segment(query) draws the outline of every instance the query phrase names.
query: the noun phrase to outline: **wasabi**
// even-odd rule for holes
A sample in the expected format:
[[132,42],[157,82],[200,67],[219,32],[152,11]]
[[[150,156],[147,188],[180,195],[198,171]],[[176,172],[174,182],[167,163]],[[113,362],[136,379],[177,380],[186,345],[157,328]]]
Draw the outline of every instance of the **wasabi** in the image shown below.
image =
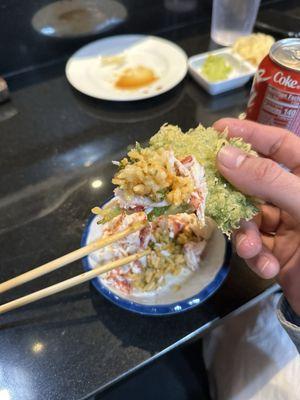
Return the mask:
[[211,82],[215,82],[227,79],[229,75],[232,70],[232,68],[225,59],[224,57],[216,55],[209,55],[206,59],[201,69],[202,74]]

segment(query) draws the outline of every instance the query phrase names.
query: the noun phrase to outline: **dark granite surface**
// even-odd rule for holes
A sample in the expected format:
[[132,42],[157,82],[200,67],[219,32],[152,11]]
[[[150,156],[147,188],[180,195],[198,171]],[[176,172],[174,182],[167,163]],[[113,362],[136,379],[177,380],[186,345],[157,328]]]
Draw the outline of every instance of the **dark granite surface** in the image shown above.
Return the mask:
[[[151,100],[130,104],[104,103],[82,95],[71,88],[64,77],[64,65],[58,64],[46,69],[16,76],[8,81],[12,92],[12,101],[0,107],[0,239],[1,259],[0,280],[2,281],[78,247],[83,229],[91,207],[102,202],[111,195],[112,186],[110,182],[113,172],[111,160],[121,157],[130,143],[146,141],[164,122],[178,124],[185,130],[201,122],[206,126],[223,116],[236,116],[245,109],[250,86],[213,98],[209,96],[188,77],[176,88],[169,93]],[[210,325],[243,306],[270,286],[271,282],[261,280],[248,270],[242,262],[234,256],[230,273],[223,287],[205,304],[181,315],[161,318],[144,317],[121,310],[101,297],[89,284],[85,284],[0,317],[0,390],[9,392],[11,400],[74,400],[83,399],[93,392],[100,390],[144,363],[206,329]],[[170,32],[167,36],[183,47],[189,55],[206,50],[210,45],[207,25],[203,24]],[[81,263],[77,262],[56,272],[25,285],[1,296],[1,303],[78,274],[82,270]],[[104,182],[101,188],[95,189],[90,185],[97,178]]]
[[[110,34],[133,33],[146,33],[167,30],[197,21],[201,22],[210,18],[211,10],[211,0],[185,0],[181,2],[177,0],[116,0],[126,8],[127,15],[124,21],[107,29],[103,33],[93,34],[84,37],[58,38],[46,36],[36,31],[32,25],[32,19],[37,12],[47,5],[53,3],[53,0],[26,0],[26,7],[23,0],[2,0],[0,6],[0,36],[6,40],[0,40],[0,74],[6,74],[36,65],[46,63],[71,53],[84,44],[90,41]],[[94,0],[86,1],[87,5],[94,2]],[[79,18],[76,23],[81,23]],[[84,7],[78,6],[79,10]],[[17,20],[17,30],[15,25]]]
[[[0,74],[5,75],[10,74],[39,65],[50,63],[69,55],[85,43],[110,34],[135,33],[158,33],[170,31],[188,24],[197,23],[200,27],[204,21],[210,20],[212,0],[114,0],[121,4],[126,10],[127,16],[121,24],[114,24],[104,32],[83,37],[63,38],[58,38],[46,36],[35,30],[32,25],[32,20],[35,14],[44,7],[54,2],[53,0],[26,0],[26,6],[24,0],[0,0]],[[261,8],[275,8],[285,12],[287,1],[273,0],[261,0]],[[299,0],[289,0],[289,11],[299,6]],[[82,1],[88,4],[98,0]],[[77,18],[77,24],[81,19]]]

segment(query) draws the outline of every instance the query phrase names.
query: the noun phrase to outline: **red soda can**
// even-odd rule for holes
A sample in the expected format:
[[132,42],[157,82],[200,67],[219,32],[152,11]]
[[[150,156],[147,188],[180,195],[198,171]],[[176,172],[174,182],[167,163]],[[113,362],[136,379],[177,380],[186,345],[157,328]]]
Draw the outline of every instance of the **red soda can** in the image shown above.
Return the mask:
[[290,38],[281,40],[273,44],[268,55],[261,61],[254,79],[247,108],[246,118],[251,120],[270,125],[285,128],[300,136],[300,39],[296,38]]

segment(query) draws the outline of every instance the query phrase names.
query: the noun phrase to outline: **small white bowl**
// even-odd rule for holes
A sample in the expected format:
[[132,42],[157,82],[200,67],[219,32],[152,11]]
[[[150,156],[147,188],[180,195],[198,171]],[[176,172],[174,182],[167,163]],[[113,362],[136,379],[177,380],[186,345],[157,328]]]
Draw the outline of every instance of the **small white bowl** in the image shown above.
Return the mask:
[[[237,54],[233,52],[231,47],[224,48],[195,55],[189,58],[188,63],[189,72],[192,76],[206,91],[212,95],[218,94],[243,86],[256,72],[256,67],[253,66],[248,62],[243,59]],[[232,69],[227,79],[215,82],[211,82],[201,73],[201,68],[206,59],[210,55],[222,55],[230,65]]]

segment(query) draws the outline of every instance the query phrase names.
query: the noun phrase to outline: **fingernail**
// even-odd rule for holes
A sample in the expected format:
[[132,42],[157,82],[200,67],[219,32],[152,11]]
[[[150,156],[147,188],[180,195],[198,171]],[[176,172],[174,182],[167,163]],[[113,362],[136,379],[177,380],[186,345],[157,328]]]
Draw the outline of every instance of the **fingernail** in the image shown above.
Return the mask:
[[260,261],[259,264],[261,272],[264,272],[268,267],[270,263],[270,261],[268,257],[264,256],[262,256],[259,261]]
[[236,239],[236,246],[238,247],[247,239],[247,235],[243,234],[238,234],[237,238]]
[[263,255],[264,256],[261,256],[258,263],[258,267],[262,275],[267,279],[272,278],[276,275],[276,272],[274,270],[276,266],[274,265],[268,257]]
[[219,151],[218,156],[218,160],[226,167],[231,169],[239,167],[245,159],[246,158],[246,154],[244,152],[237,148],[232,146],[225,146]]
[[246,259],[250,259],[256,256],[260,250],[260,248],[259,243],[251,238],[251,235],[248,235],[243,233],[239,233],[236,238],[236,242],[235,243],[237,250],[238,255],[243,258]]

